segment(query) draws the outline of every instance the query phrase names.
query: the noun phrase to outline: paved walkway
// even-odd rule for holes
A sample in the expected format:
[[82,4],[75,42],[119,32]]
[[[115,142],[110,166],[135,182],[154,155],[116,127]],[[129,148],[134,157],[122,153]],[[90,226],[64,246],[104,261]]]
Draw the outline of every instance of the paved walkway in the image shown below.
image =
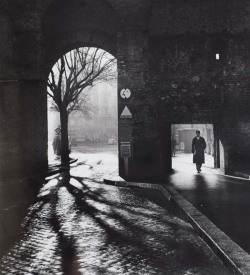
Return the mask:
[[173,167],[175,171],[168,179],[168,182],[199,210],[211,220],[216,225],[237,243],[245,250],[250,253],[250,180],[248,180],[220,175],[218,170],[216,169],[209,168],[209,165],[203,166],[201,174],[197,174],[195,167],[191,160],[192,156],[190,155],[178,154],[173,159]]
[[71,169],[70,174],[66,172],[46,179],[39,195],[37,203],[31,206],[23,223],[23,230],[21,238],[2,259],[0,270],[0,274],[26,274],[42,275],[55,274],[76,275],[74,274],[95,275],[105,274],[110,275],[154,274],[159,275],[174,274],[178,275],[185,274],[230,274],[215,255],[198,235],[190,225],[172,214],[166,205],[166,200],[159,192],[155,191],[146,192],[140,189],[121,188],[103,185],[103,177],[112,171],[117,165],[117,158],[113,155],[98,154],[92,155],[84,155],[81,165],[77,164]]

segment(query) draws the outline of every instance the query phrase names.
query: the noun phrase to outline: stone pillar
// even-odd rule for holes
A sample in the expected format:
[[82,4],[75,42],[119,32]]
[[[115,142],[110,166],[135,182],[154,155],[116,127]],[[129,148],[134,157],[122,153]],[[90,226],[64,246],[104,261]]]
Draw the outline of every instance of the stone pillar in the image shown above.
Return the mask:
[[[140,31],[135,32],[125,31],[118,33],[117,41],[118,79],[118,93],[119,147],[119,174],[128,180],[133,181],[164,181],[168,172],[171,168],[171,149],[170,144],[171,126],[166,124],[162,114],[162,108],[161,104],[154,95],[150,91],[149,85],[146,76],[148,64],[148,34]],[[130,142],[132,154],[128,161],[128,172],[126,175],[125,166],[125,162],[121,155],[121,142]],[[128,89],[131,93],[131,97],[123,96],[120,94],[123,89]],[[128,109],[131,113],[131,117],[124,115],[123,111]],[[165,160],[169,153],[169,161]]]
[[47,170],[47,105],[46,82],[38,80],[0,80],[0,135],[0,180],[8,181],[12,179],[18,179],[38,174]]
[[[46,81],[40,80],[47,78],[42,73],[41,64],[42,58],[41,35],[39,30],[37,24],[30,24],[30,20],[22,20],[23,24],[14,24],[14,20],[7,15],[4,10],[0,10],[0,48],[1,52],[0,61],[0,256],[5,252],[9,245],[13,243],[18,235],[22,220],[27,209],[36,197],[39,188],[43,181],[36,176],[47,170],[47,106]],[[27,17],[22,15],[22,18],[31,18]],[[35,175],[36,178],[30,178]]]
[[[0,80],[0,257],[16,239],[18,235],[23,217],[27,209],[36,197],[39,188],[43,181],[37,177],[47,170],[47,106],[46,83],[39,80]],[[35,175],[37,178],[30,178]]]
[[229,115],[225,115],[222,117],[222,121],[220,127],[219,141],[220,161],[220,169],[222,173],[227,174],[233,174],[233,172],[235,168],[235,164],[238,164],[235,161],[237,157],[237,143],[236,145],[237,137],[237,132],[235,131],[235,127],[236,123],[234,118]]
[[[213,147],[214,153],[214,168],[220,168],[221,166],[221,160],[222,155],[220,154],[221,149],[220,139],[220,130],[218,124],[219,123],[215,124],[214,125],[214,149]],[[222,154],[223,152],[223,151],[221,152]]]

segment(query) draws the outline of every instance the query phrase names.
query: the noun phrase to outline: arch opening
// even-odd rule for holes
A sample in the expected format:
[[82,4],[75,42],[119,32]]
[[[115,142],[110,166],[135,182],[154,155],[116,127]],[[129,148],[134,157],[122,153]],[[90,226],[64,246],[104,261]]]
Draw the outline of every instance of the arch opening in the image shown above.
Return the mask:
[[[219,139],[217,134],[217,130],[216,125],[210,124],[171,124],[171,142],[172,164],[172,168],[176,170],[180,170],[187,171],[192,167],[194,158],[193,159],[193,154],[195,149],[192,145],[192,141],[196,136],[196,131],[200,131],[200,136],[204,138],[206,145],[204,152],[204,165],[205,169],[209,168],[211,169],[216,168],[220,168],[221,164],[220,159],[220,151],[222,150]],[[192,169],[195,171],[195,168]]]
[[[112,169],[118,168],[118,147],[117,142],[118,138],[117,93],[117,65],[116,58],[104,50],[92,47],[85,47],[72,50],[61,57],[55,64],[52,69],[48,79],[48,152],[49,164],[55,164],[61,161],[65,162],[63,147],[67,146],[70,152],[69,159],[83,159],[87,158],[89,162],[99,156],[100,160],[113,162]],[[55,92],[52,88],[59,83],[60,87],[60,100],[53,100],[59,91]],[[67,140],[65,143],[65,127],[67,127]],[[65,69],[61,75],[60,71],[64,65]],[[65,111],[63,105],[69,103]],[[68,117],[64,118],[66,110]],[[62,79],[60,83],[60,74]],[[76,79],[73,74],[77,75]],[[72,92],[75,87],[76,91]],[[92,73],[92,77],[88,74]]]

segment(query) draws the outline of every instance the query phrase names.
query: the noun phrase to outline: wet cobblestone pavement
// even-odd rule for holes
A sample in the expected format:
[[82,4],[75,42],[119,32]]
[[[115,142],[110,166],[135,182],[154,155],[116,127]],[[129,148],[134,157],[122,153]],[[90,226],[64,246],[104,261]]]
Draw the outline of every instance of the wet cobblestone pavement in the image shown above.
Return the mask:
[[148,198],[145,194],[145,190],[113,187],[102,184],[102,177],[105,172],[105,161],[101,160],[92,166],[81,165],[72,169],[70,174],[65,172],[47,180],[40,193],[37,203],[31,206],[23,223],[23,232],[21,238],[2,259],[0,273],[8,275],[13,274],[73,274],[112,274],[197,274],[230,274],[214,254],[198,236],[190,225],[172,214],[168,209],[159,205],[163,200],[160,194],[152,191]]

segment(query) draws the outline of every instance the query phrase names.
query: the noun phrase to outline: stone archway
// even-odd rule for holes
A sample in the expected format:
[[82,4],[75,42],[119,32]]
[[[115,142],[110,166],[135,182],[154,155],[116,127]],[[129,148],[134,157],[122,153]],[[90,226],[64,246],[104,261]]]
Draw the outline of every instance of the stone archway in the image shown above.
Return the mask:
[[116,38],[117,28],[119,24],[115,13],[107,1],[93,0],[95,1],[84,1],[74,0],[70,2],[64,1],[54,1],[49,7],[44,15],[42,24],[43,32],[43,68],[48,72],[59,57],[71,50],[75,48],[87,46],[90,47],[99,47],[107,51],[116,57],[116,49],[117,45]]
[[116,57],[116,45],[117,47],[116,37],[118,22],[111,6],[105,1],[96,0],[94,1],[81,1],[75,0],[70,2],[54,1],[49,7],[44,15],[42,27],[43,29],[43,54],[42,73],[44,78],[47,78],[53,66],[59,58],[68,52],[76,48],[85,47],[96,47],[104,50]]
[[[150,36],[148,29],[150,25],[152,4],[150,0],[138,0],[136,7],[133,2],[122,2],[110,0],[74,0],[69,2],[65,0],[56,0],[52,2],[48,0],[40,4],[34,4],[28,11],[21,9],[30,20],[24,20],[22,32],[16,34],[16,42],[18,62],[15,88],[11,89],[16,99],[20,98],[18,110],[21,110],[21,117],[19,114],[17,125],[22,125],[22,130],[16,137],[18,153],[14,153],[13,157],[20,166],[14,173],[18,176],[22,171],[27,176],[46,170],[47,160],[47,117],[46,83],[49,72],[52,66],[59,57],[68,51],[76,47],[91,46],[99,47],[111,53],[117,58],[118,68],[118,91],[125,89],[131,89],[131,98],[118,97],[119,131],[119,142],[130,142],[132,154],[128,164],[130,173],[126,176],[123,157],[119,156],[119,165],[120,175],[132,180],[144,181],[157,180],[164,180],[171,167],[170,160],[165,158],[163,151],[170,151],[168,147],[164,142],[165,137],[170,134],[169,127],[162,127],[164,119],[154,104],[154,92],[150,84],[153,80],[148,70],[151,66],[149,58],[149,40]],[[125,108],[129,108],[132,114],[132,119],[120,117]],[[38,16],[35,19],[32,9],[36,10]],[[18,15],[17,22],[21,20]],[[36,24],[31,24],[33,19]],[[32,106],[32,112],[28,109]],[[39,123],[39,127],[35,127]]]

